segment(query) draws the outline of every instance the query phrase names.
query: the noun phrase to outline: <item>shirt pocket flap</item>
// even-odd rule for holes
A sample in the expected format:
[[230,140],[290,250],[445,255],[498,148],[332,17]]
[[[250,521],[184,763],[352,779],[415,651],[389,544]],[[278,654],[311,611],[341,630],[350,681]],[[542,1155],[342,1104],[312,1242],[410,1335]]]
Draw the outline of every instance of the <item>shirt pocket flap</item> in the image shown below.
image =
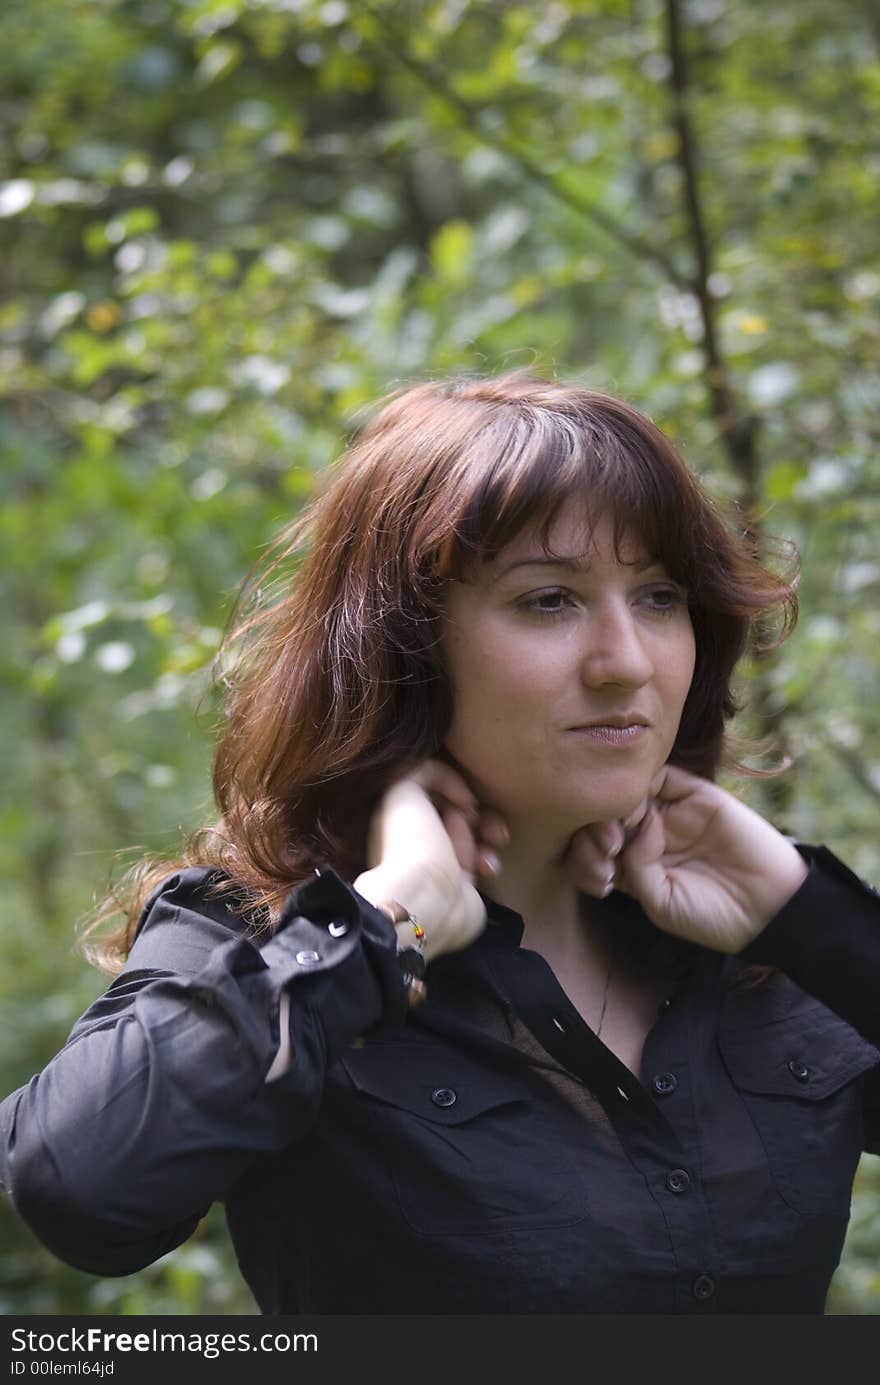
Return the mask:
[[522,1079],[513,1074],[470,1061],[464,1055],[437,1046],[369,1043],[347,1054],[340,1060],[356,1088],[370,1096],[437,1124],[459,1125],[505,1104],[529,1101],[529,1094]]
[[753,1034],[720,1028],[719,1043],[724,1063],[735,1085],[742,1090],[762,1095],[794,1097],[810,1101],[825,1099],[880,1062],[880,1051],[844,1022],[823,1009],[817,1015],[766,1025]]

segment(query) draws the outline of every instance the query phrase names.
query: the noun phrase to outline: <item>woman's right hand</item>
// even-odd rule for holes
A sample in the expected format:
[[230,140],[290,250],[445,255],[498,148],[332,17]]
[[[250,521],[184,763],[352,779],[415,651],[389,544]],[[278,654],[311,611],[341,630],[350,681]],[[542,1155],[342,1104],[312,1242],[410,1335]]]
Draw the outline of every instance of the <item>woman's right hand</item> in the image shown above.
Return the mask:
[[[389,910],[392,902],[405,907],[424,930],[425,957],[428,962],[439,955],[466,947],[485,927],[486,909],[474,885],[477,874],[491,875],[497,867],[492,847],[504,845],[506,829],[497,814],[480,813],[477,801],[460,773],[440,760],[430,759],[386,789],[371,821],[368,839],[369,868],[354,880],[354,888],[377,907]],[[412,946],[413,926],[407,922],[397,927],[402,946]]]

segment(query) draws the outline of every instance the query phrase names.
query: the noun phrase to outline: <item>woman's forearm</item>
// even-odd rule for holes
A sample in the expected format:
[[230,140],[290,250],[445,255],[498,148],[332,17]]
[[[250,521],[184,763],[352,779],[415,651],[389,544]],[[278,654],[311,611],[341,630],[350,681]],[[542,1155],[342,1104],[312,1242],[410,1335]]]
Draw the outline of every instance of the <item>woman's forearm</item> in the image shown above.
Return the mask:
[[880,1045],[880,896],[824,847],[799,847],[811,870],[805,882],[749,946],[738,955],[747,963],[773,965],[843,1018],[872,1043]]
[[[163,897],[132,952],[127,969],[76,1025],[64,1049],[29,1083],[0,1105],[0,1176],[19,1213],[49,1249],[73,1265],[100,1274],[125,1274],[142,1267],[185,1239],[214,1200],[221,1198],[254,1159],[296,1140],[310,1127],[319,1103],[326,1069],[359,1034],[405,1006],[395,959],[392,925],[330,873],[299,891],[279,931],[261,951],[241,935],[217,944],[217,924],[199,913],[197,895]],[[165,965],[183,927],[194,962],[201,946],[208,948],[205,964],[187,976]],[[278,1071],[280,996],[289,992],[289,1067]]]

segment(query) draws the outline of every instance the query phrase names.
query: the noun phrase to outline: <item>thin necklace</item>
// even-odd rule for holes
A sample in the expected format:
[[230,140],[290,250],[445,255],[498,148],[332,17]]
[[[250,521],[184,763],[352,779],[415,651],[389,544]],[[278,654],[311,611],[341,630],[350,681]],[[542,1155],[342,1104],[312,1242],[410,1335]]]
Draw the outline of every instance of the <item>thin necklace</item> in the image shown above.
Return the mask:
[[600,1038],[606,1014],[610,984],[614,967],[616,953],[613,938],[610,943],[610,955],[603,993],[601,1009],[598,1024],[596,1031],[596,1036]]

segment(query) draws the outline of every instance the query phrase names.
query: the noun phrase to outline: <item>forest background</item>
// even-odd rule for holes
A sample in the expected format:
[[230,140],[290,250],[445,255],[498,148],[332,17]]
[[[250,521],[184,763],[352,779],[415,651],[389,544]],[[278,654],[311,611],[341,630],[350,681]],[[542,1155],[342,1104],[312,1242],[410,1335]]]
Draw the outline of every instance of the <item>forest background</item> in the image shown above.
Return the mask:
[[[391,386],[426,374],[532,366],[624,395],[667,429],[714,493],[800,545],[804,565],[801,625],[781,652],[743,670],[742,685],[756,709],[745,730],[771,733],[793,766],[785,777],[748,783],[748,800],[804,840],[823,840],[864,876],[880,878],[880,556],[878,183],[880,179],[880,11],[870,0],[250,0],[5,0],[0,17],[0,419],[4,777],[0,810],[0,1093],[25,1082],[61,1044],[73,1020],[106,983],[75,952],[75,925],[142,849],[172,851],[183,832],[210,816],[209,761],[218,708],[210,667],[239,582],[357,425],[365,405]],[[0,1311],[7,1313],[254,1313],[238,1279],[218,1208],[188,1244],[140,1274],[106,1281],[65,1268],[42,1249],[0,1199]],[[830,1313],[880,1313],[880,1159],[866,1155]]]

